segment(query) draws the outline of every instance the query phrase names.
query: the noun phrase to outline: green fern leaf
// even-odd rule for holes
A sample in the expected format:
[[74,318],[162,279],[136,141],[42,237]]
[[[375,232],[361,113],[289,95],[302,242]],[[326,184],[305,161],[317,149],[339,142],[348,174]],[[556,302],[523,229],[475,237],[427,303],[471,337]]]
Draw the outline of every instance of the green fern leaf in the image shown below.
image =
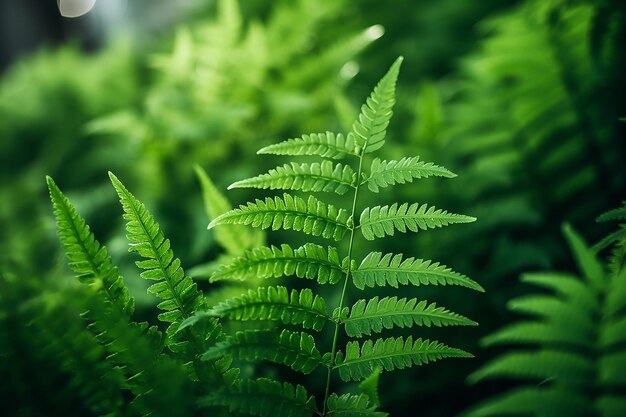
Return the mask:
[[593,345],[592,340],[594,336],[585,329],[581,329],[576,326],[555,326],[551,323],[544,323],[532,321],[524,321],[508,325],[484,338],[480,341],[482,346],[489,346],[507,344],[526,344],[530,345],[543,344],[549,346],[557,346],[570,345],[584,349],[593,349]]
[[588,247],[580,235],[569,225],[565,224],[562,228],[571,249],[575,256],[575,259],[581,271],[595,290],[600,291],[605,285],[605,275],[603,267],[596,257],[592,250]]
[[428,208],[426,204],[420,206],[417,202],[412,204],[404,203],[400,205],[395,203],[390,206],[378,206],[364,209],[360,217],[360,226],[363,236],[369,240],[373,240],[377,237],[380,238],[394,235],[395,230],[405,233],[407,229],[413,232],[446,226],[450,224],[475,222],[476,218],[459,214],[455,214],[433,207]]
[[358,156],[355,150],[355,144],[354,137],[350,134],[346,137],[341,134],[337,134],[330,132],[319,134],[304,135],[300,138],[289,139],[285,141],[265,147],[256,153],[261,154],[288,155],[297,156],[308,155],[313,156],[315,155],[327,158],[338,159],[345,157],[347,155]]
[[284,329],[278,334],[273,331],[261,330],[250,330],[248,331],[239,331],[232,336],[210,348],[201,356],[201,360],[214,360],[224,356],[232,354],[240,359],[249,361],[264,360],[286,365],[296,371],[308,374],[322,364],[322,356],[315,346],[313,336],[303,332],[292,332]]
[[359,390],[365,395],[369,398],[371,404],[376,406],[376,407],[380,406],[379,391],[379,383],[380,375],[382,371],[382,367],[377,367],[372,374],[363,380],[359,384]]
[[[494,417],[527,415],[538,416],[586,416],[595,414],[587,399],[570,391],[560,388],[521,387],[513,390],[499,397],[487,400],[468,412],[462,414],[462,417]],[[616,417],[621,414],[615,414]]]
[[430,163],[419,161],[419,157],[406,157],[399,160],[381,161],[378,157],[372,161],[369,178],[367,178],[367,184],[369,189],[373,192],[378,192],[380,188],[391,186],[397,183],[402,184],[413,181],[415,179],[425,178],[435,176],[450,178],[457,177],[455,174],[443,167]]
[[78,279],[91,285],[95,288],[101,290],[107,300],[125,317],[130,318],[135,308],[134,300],[130,295],[118,270],[112,263],[111,259],[105,247],[101,245],[95,238],[89,227],[70,202],[68,198],[64,195],[51,178],[46,177],[57,225],[59,238],[69,261],[70,268],[77,274]]
[[396,60],[387,73],[379,82],[371,94],[361,108],[361,112],[352,127],[352,133],[355,139],[357,154],[370,153],[376,151],[384,145],[386,130],[392,115],[392,109],[395,103],[395,96],[396,84],[399,71],[403,58],[401,57]]
[[[228,254],[236,256],[242,255],[244,251],[250,248],[263,245],[265,241],[265,237],[263,232],[258,230],[252,230],[243,226],[232,225],[223,227],[215,231],[215,237],[217,242],[225,249]],[[232,205],[224,195],[220,193],[211,179],[201,167],[195,166],[194,168],[202,188],[202,194],[205,208],[209,221],[232,209]]]
[[614,209],[608,211],[604,213],[597,217],[596,222],[621,221],[626,221],[626,201],[622,203],[625,206]]
[[304,163],[300,164],[294,163],[283,165],[271,170],[267,173],[256,177],[246,179],[236,182],[229,187],[229,189],[240,188],[251,188],[291,190],[298,190],[306,192],[332,192],[342,195],[355,187],[356,174],[349,165],[335,164],[327,160],[320,163]]
[[125,213],[124,218],[128,221],[126,227],[128,233],[127,237],[131,245],[129,251],[136,252],[147,260],[137,262],[137,266],[145,270],[140,276],[145,279],[159,281],[148,288],[148,292],[154,294],[163,300],[157,307],[166,312],[159,314],[159,319],[165,322],[176,323],[183,319],[190,317],[200,306],[203,302],[202,296],[192,279],[185,275],[179,259],[175,258],[168,239],[165,238],[157,223],[142,203],[137,200],[113,174],[109,173],[112,182],[118,194]]
[[265,417],[311,417],[317,410],[314,398],[308,394],[305,388],[300,385],[295,386],[264,378],[260,378],[256,380],[241,380],[232,386],[222,388],[201,399],[198,404],[203,407],[214,406],[226,406],[231,413],[244,414]]
[[468,381],[472,384],[483,380],[502,377],[542,380],[549,379],[563,382],[567,384],[580,384],[593,379],[594,365],[592,361],[579,354],[565,351],[545,349],[531,352],[513,352],[502,355],[488,363],[468,377]]
[[360,346],[358,342],[348,342],[345,356],[339,352],[334,368],[339,370],[339,375],[344,381],[365,379],[379,366],[388,371],[410,367],[414,365],[426,364],[444,358],[453,357],[466,358],[474,356],[464,351],[447,346],[440,342],[418,339],[413,342],[413,338],[410,336],[405,339],[401,337],[384,339],[367,340]]
[[300,278],[315,279],[321,284],[329,283],[334,284],[338,282],[345,273],[347,266],[347,258],[340,262],[337,248],[329,246],[327,250],[321,246],[309,243],[295,249],[283,243],[280,248],[274,246],[256,248],[246,252],[242,257],[237,258],[230,264],[221,266],[211,277],[211,282],[227,279],[241,280],[275,278],[294,275]]
[[483,292],[485,291],[478,283],[463,275],[453,271],[444,265],[410,257],[403,260],[403,255],[389,253],[384,255],[380,252],[370,252],[363,260],[360,265],[352,274],[354,285],[359,289],[364,289],[365,285],[369,287],[390,285],[396,289],[399,284],[404,285],[410,284],[416,286],[423,285],[456,285]]
[[321,236],[327,239],[341,240],[348,230],[349,215],[345,209],[338,209],[311,196],[306,201],[300,197],[284,194],[283,198],[278,197],[268,198],[263,201],[257,199],[254,203],[249,203],[238,208],[225,213],[214,220],[209,224],[209,229],[222,224],[241,224],[268,229],[276,230],[280,228],[287,230],[301,231],[314,236]]
[[385,329],[390,329],[396,326],[401,328],[415,325],[429,327],[433,325],[438,327],[456,325],[477,325],[477,323],[458,314],[449,311],[442,307],[437,307],[436,303],[429,304],[425,301],[419,301],[415,298],[409,300],[405,298],[387,297],[380,299],[376,296],[368,301],[359,299],[352,307],[349,317],[343,321],[347,335],[354,337],[360,337],[364,334],[369,335],[373,332],[378,333]]
[[289,294],[287,288],[280,286],[275,287],[260,287],[256,291],[251,289],[246,294],[224,301],[211,309],[213,314],[237,320],[279,320],[286,324],[297,324],[309,329],[320,331],[330,319],[324,299],[318,296],[313,296],[311,289],[304,289],[299,292],[295,289]]
[[328,397],[327,406],[327,411],[326,416],[341,417],[385,417],[389,414],[380,411],[376,411],[376,406],[370,403],[368,396],[364,395],[354,395],[346,394],[339,396],[336,394],[332,394]]

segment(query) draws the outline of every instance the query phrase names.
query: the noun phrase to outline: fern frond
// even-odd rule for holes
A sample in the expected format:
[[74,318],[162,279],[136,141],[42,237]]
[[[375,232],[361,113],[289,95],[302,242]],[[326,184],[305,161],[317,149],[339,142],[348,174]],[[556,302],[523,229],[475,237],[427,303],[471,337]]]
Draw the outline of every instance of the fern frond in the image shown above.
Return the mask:
[[562,229],[579,268],[588,281],[596,291],[600,291],[606,285],[605,278],[604,268],[591,249],[588,248],[582,237],[568,224],[564,224]]
[[354,395],[346,394],[339,396],[336,394],[332,394],[328,397],[327,406],[327,411],[326,416],[341,417],[385,417],[389,414],[381,411],[376,411],[376,406],[370,403],[369,397],[363,394],[359,395]]
[[485,291],[479,284],[467,277],[450,269],[446,266],[435,262],[410,257],[403,260],[403,255],[388,253],[384,255],[380,252],[370,252],[363,260],[359,266],[352,274],[354,285],[359,289],[369,287],[390,285],[396,289],[399,284],[404,285],[410,284],[415,286],[424,285],[456,285],[483,292]]
[[[529,415],[545,417],[552,416],[579,416],[594,415],[594,410],[590,406],[587,399],[568,390],[560,388],[521,387],[495,398],[487,400],[468,412],[462,414],[462,417],[501,417],[507,415]],[[620,415],[615,413],[615,417]]]
[[208,227],[209,229],[222,224],[241,224],[268,229],[276,230],[280,228],[287,230],[301,231],[314,236],[321,236],[327,239],[341,240],[348,230],[349,213],[344,209],[338,209],[332,205],[323,202],[311,196],[306,201],[300,197],[284,194],[283,198],[279,197],[267,198],[263,201],[257,199],[254,203],[249,203],[238,208],[223,214],[211,222]]
[[497,331],[485,337],[481,341],[481,345],[488,346],[507,344],[522,344],[535,345],[540,344],[548,346],[557,346],[570,345],[586,349],[593,349],[592,336],[587,329],[582,329],[575,326],[556,326],[552,323],[545,323],[534,321],[523,321],[508,325]]
[[304,135],[300,138],[294,138],[275,144],[270,145],[259,150],[257,154],[267,154],[301,156],[305,155],[314,156],[320,156],[325,158],[340,159],[348,155],[356,156],[354,136],[350,134],[346,137],[341,134],[337,134],[330,132],[325,133]]
[[399,160],[382,161],[376,157],[372,162],[370,170],[370,174],[366,181],[369,189],[373,192],[378,192],[380,188],[391,186],[397,183],[402,184],[413,181],[413,179],[427,178],[433,176],[452,178],[457,175],[443,167],[430,163],[420,161],[418,157],[406,157]]
[[[250,248],[263,245],[265,241],[264,232],[257,230],[252,230],[243,226],[235,225],[223,227],[215,231],[215,237],[217,242],[225,249],[228,254],[236,256],[242,255],[244,251]],[[194,168],[202,189],[202,193],[205,209],[210,222],[220,215],[232,209],[232,205],[228,199],[220,192],[206,172],[200,167],[196,165]]]
[[548,379],[573,384],[580,384],[593,378],[594,364],[590,359],[576,353],[558,350],[550,350],[546,349],[532,352],[514,352],[502,355],[488,363],[479,370],[473,373],[468,378],[468,382],[473,383],[488,379],[504,377],[542,380]]
[[626,221],[626,202],[623,202],[621,203],[625,206],[614,209],[608,211],[598,216],[596,220],[597,222],[620,221]]
[[248,331],[240,331],[231,336],[227,337],[225,341],[221,342],[210,348],[201,356],[201,360],[214,360],[231,354],[240,359],[250,361],[265,360],[285,365],[296,371],[308,374],[322,364],[322,356],[315,346],[313,336],[303,332],[292,332],[284,329],[278,335],[275,331],[259,330],[250,330]]
[[384,339],[368,340],[361,345],[357,342],[348,342],[345,355],[338,353],[334,368],[338,369],[340,377],[345,381],[365,379],[379,366],[388,371],[410,367],[414,365],[420,365],[444,358],[453,357],[466,358],[474,356],[464,351],[447,346],[442,343],[419,338],[414,343],[413,338],[410,336],[405,339],[401,337]]
[[568,300],[580,310],[591,312],[597,311],[600,307],[596,296],[593,292],[589,291],[589,287],[577,277],[570,274],[550,272],[536,272],[534,273],[524,273],[521,277],[522,282],[534,285],[540,287],[550,289],[556,292],[559,296]]
[[275,287],[260,287],[256,291],[251,289],[244,295],[224,301],[211,309],[211,313],[237,320],[279,320],[286,324],[300,325],[306,328],[320,331],[324,326],[331,319],[327,312],[327,308],[324,299],[316,295],[309,289],[304,289],[299,292],[293,289],[290,295],[286,287],[280,286]]
[[396,84],[400,66],[404,58],[400,57],[394,63],[386,74],[379,82],[371,94],[361,108],[361,112],[352,127],[352,131],[356,144],[356,150],[357,154],[370,153],[376,151],[384,145],[386,130],[392,115],[392,109],[395,103],[395,96]]
[[130,295],[118,270],[113,264],[106,248],[97,241],[86,222],[78,213],[67,197],[60,190],[51,177],[46,178],[57,224],[58,234],[63,248],[69,260],[69,266],[77,275],[78,279],[91,285],[102,292],[107,300],[125,317],[129,318],[134,311],[135,305],[134,299]]
[[450,224],[475,222],[476,218],[458,214],[449,213],[445,210],[437,209],[433,206],[429,207],[425,204],[420,205],[417,203],[410,204],[406,203],[399,205],[395,203],[390,206],[378,206],[364,209],[360,217],[360,226],[363,236],[369,240],[373,240],[377,237],[393,236],[396,230],[405,233],[407,229],[413,232],[446,226]]
[[369,398],[371,404],[377,407],[380,405],[379,392],[379,383],[380,375],[382,371],[382,367],[377,367],[371,375],[361,381],[358,386],[360,391]]
[[158,315],[159,319],[165,322],[176,323],[190,316],[198,309],[203,302],[202,296],[193,280],[184,273],[179,259],[174,257],[169,240],[165,238],[158,224],[143,204],[137,200],[113,174],[108,173],[116,190],[125,213],[124,218],[128,221],[126,227],[128,233],[127,237],[130,243],[129,251],[136,252],[147,260],[136,262],[137,266],[145,270],[140,276],[145,279],[159,281],[148,288],[148,292],[154,294],[163,300],[157,307],[165,312]]
[[280,248],[274,246],[256,248],[246,252],[242,257],[237,258],[230,264],[221,266],[210,278],[211,282],[229,279],[241,280],[275,278],[294,275],[300,278],[315,279],[321,284],[329,283],[334,284],[338,282],[345,272],[347,265],[347,258],[340,262],[338,250],[330,245],[327,250],[317,244],[308,243],[295,249],[286,244],[282,244]]
[[343,196],[346,192],[355,187],[356,174],[349,165],[344,165],[340,163],[334,164],[330,161],[326,160],[319,163],[304,163],[300,164],[294,163],[286,164],[270,170],[268,173],[236,182],[229,186],[229,189],[240,188],[250,188],[292,190],[297,190],[307,192],[333,192]]
[[294,386],[288,383],[284,383],[264,378],[260,378],[256,380],[241,380],[230,387],[223,387],[198,401],[200,406],[226,406],[232,413],[252,415],[262,417],[311,417],[317,410],[314,397],[309,395],[304,387],[300,385]]
[[442,307],[438,307],[435,302],[428,305],[427,301],[419,301],[415,298],[409,300],[405,298],[389,297],[380,298],[376,296],[368,301],[362,299],[357,301],[351,308],[350,316],[344,320],[346,333],[352,337],[360,337],[364,334],[370,336],[372,332],[378,333],[386,329],[390,329],[396,326],[401,328],[415,325],[429,327],[433,325],[438,327],[456,325],[477,325],[477,323]]

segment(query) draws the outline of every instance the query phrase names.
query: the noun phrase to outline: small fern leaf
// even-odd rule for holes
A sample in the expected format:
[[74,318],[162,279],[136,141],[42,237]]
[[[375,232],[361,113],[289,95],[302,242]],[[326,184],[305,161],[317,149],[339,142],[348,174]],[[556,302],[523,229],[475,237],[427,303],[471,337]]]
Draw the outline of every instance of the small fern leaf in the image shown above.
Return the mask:
[[227,337],[225,341],[217,343],[214,347],[209,348],[201,357],[202,360],[215,360],[223,356],[232,355],[242,360],[254,361],[259,360],[267,360],[272,362],[286,365],[296,371],[306,374],[310,373],[322,363],[322,356],[316,347],[312,336],[303,332],[292,332],[284,329],[278,334],[273,331],[261,330],[250,330],[248,331],[240,331],[231,336]]
[[413,232],[446,226],[450,224],[475,222],[476,218],[463,215],[450,213],[441,209],[437,209],[433,206],[428,208],[426,204],[419,205],[417,202],[412,204],[404,203],[400,205],[395,203],[390,206],[378,206],[364,209],[360,217],[360,226],[363,236],[369,240],[373,240],[377,237],[393,236],[396,230],[405,233],[407,229]]
[[[578,393],[557,387],[520,387],[495,398],[486,400],[468,412],[462,414],[461,417],[494,417],[527,415],[538,416],[580,416],[593,415],[597,412],[591,408],[588,398]],[[621,414],[614,414],[615,417]],[[610,414],[601,414],[607,416]]]
[[325,133],[304,135],[300,138],[294,138],[275,144],[270,145],[261,149],[256,153],[261,154],[288,155],[297,156],[309,155],[307,156],[320,156],[325,158],[340,159],[347,155],[358,156],[355,150],[355,143],[354,138],[350,133],[347,137],[341,134],[337,134],[330,132]]
[[610,210],[598,216],[596,220],[597,222],[620,221],[626,221],[626,201],[623,201],[623,206],[615,209]]
[[379,391],[379,383],[380,375],[382,371],[382,367],[377,367],[372,374],[360,382],[358,387],[360,391],[369,398],[371,404],[376,406],[376,407],[380,406]]
[[300,278],[315,279],[321,284],[329,283],[334,284],[338,282],[345,273],[347,266],[347,258],[340,262],[338,250],[330,245],[327,250],[317,244],[308,243],[295,249],[286,244],[282,244],[280,248],[274,246],[256,248],[246,252],[242,257],[237,258],[230,264],[221,266],[210,278],[211,282],[229,279],[242,280],[276,278],[295,275]]
[[415,298],[409,300],[405,298],[387,297],[380,299],[376,296],[368,301],[364,300],[359,300],[352,306],[350,316],[343,321],[348,336],[355,337],[360,337],[364,334],[369,335],[380,332],[384,329],[390,329],[396,326],[402,328],[415,325],[429,327],[433,325],[437,327],[459,325],[477,325],[477,323],[458,314],[449,311],[442,307],[438,307],[435,303],[429,304],[425,301],[419,301]]
[[346,394],[339,396],[336,394],[332,394],[328,397],[327,404],[327,411],[326,416],[341,417],[385,417],[389,414],[381,411],[376,411],[376,405],[371,403],[367,395],[354,395]]
[[410,284],[415,286],[426,285],[453,285],[460,286],[483,292],[485,291],[479,284],[467,277],[450,269],[446,266],[438,263],[420,259],[415,259],[411,257],[404,259],[402,254],[395,254],[389,253],[384,255],[380,252],[370,252],[363,260],[359,266],[352,274],[354,285],[359,289],[369,287],[390,285],[396,289],[399,284],[404,285]]
[[419,338],[414,343],[413,338],[410,336],[405,339],[401,337],[396,338],[380,339],[375,341],[367,340],[361,345],[357,342],[348,342],[345,356],[339,352],[334,368],[339,370],[339,374],[342,380],[346,381],[353,380],[361,380],[369,376],[379,366],[388,371],[410,367],[414,365],[421,365],[441,359],[451,357],[468,358],[474,356],[464,351],[447,346],[442,343]]
[[304,289],[299,292],[293,289],[290,295],[286,287],[280,286],[275,287],[260,287],[256,291],[251,289],[244,295],[224,301],[211,309],[211,313],[224,317],[237,320],[279,320],[286,324],[300,325],[307,329],[322,330],[327,321],[331,320],[327,312],[326,304],[323,298],[313,294],[310,289]]
[[300,164],[294,163],[286,164],[270,170],[268,173],[236,182],[227,188],[229,189],[238,188],[250,188],[292,190],[297,190],[307,192],[333,192],[343,196],[346,192],[355,187],[356,178],[356,174],[349,165],[344,165],[340,163],[335,164],[327,160],[320,163],[304,163]]
[[203,407],[220,406],[228,407],[231,413],[257,416],[262,417],[311,417],[317,410],[314,397],[309,396],[305,388],[300,385],[294,386],[288,383],[284,383],[264,378],[260,378],[256,380],[241,380],[230,387],[223,387],[200,400],[199,405]]
[[413,181],[413,179],[427,178],[433,176],[452,178],[457,175],[443,167],[430,163],[420,161],[418,157],[406,157],[399,160],[383,161],[376,157],[372,162],[369,176],[366,181],[369,189],[373,192],[378,192],[380,188],[391,186],[397,183],[402,184]]
[[351,128],[356,142],[356,150],[358,154],[368,153],[376,151],[384,145],[386,130],[392,115],[392,109],[395,103],[395,97],[396,85],[400,67],[403,58],[399,57],[394,63],[386,74],[379,82],[371,94],[361,108],[361,112]]
[[468,382],[473,384],[479,381],[496,378],[532,379],[541,380],[549,379],[567,383],[580,384],[593,378],[595,366],[591,359],[576,353],[559,350],[543,350],[524,352],[519,351],[504,354],[487,363],[468,377]]
[[[265,241],[264,232],[257,230],[252,230],[243,226],[233,225],[223,227],[215,231],[215,238],[218,244],[225,249],[227,253],[234,256],[238,256],[242,255],[244,251],[250,248],[263,245]],[[232,209],[232,205],[228,199],[221,193],[208,175],[201,167],[195,166],[194,168],[202,189],[202,193],[205,210],[210,221],[216,218],[220,215]]]
[[211,222],[208,227],[210,229],[218,225],[227,224],[241,224],[259,228],[276,230],[281,228],[288,230],[300,231],[315,236],[321,236],[327,239],[341,240],[349,229],[348,225],[350,220],[348,212],[344,209],[338,209],[311,196],[306,201],[300,197],[285,194],[281,197],[267,198],[263,201],[257,199],[254,203],[247,204],[223,214]]
[[130,243],[129,251],[136,252],[146,260],[136,262],[137,266],[145,270],[140,276],[145,279],[159,281],[148,288],[148,292],[155,295],[163,300],[157,307],[165,312],[158,315],[159,319],[165,322],[176,323],[191,316],[203,304],[203,298],[196,285],[191,278],[185,275],[179,259],[174,257],[169,240],[165,238],[159,226],[144,205],[131,194],[115,175],[108,173],[118,194],[125,213],[124,217],[127,221],[127,237]]
[[106,248],[97,241],[86,222],[78,213],[67,197],[60,190],[52,178],[46,177],[47,182],[57,224],[58,234],[62,245],[68,259],[70,268],[76,273],[79,280],[89,284],[103,293],[108,301],[125,317],[130,318],[134,311],[135,303],[124,283],[123,277],[119,274],[118,269],[114,266]]

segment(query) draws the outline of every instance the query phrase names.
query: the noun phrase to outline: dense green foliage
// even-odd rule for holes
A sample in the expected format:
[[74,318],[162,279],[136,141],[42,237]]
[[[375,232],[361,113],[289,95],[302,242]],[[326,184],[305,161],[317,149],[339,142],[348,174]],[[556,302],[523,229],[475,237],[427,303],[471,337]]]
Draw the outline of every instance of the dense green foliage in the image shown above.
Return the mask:
[[[500,396],[489,400],[467,413],[467,416],[496,416],[525,414],[535,416],[623,416],[626,412],[626,401],[622,394],[626,384],[622,370],[626,368],[626,352],[624,348],[626,317],[626,268],[624,264],[624,223],[617,234],[613,234],[597,248],[612,245],[613,249],[608,263],[602,264],[597,255],[569,225],[563,229],[582,277],[564,273],[542,272],[523,275],[523,282],[550,290],[550,293],[528,295],[511,300],[508,306],[512,311],[527,315],[527,319],[509,325],[483,339],[485,346],[506,345],[522,345],[524,350],[512,350],[495,358],[469,376],[470,383],[498,378],[510,378],[524,382]],[[624,207],[601,215],[599,220],[626,220],[626,211]]]
[[[198,408],[194,402],[216,387],[212,364],[195,357],[218,345],[226,352],[228,342],[255,328],[270,335],[287,349],[311,336],[323,360],[338,318],[342,319],[336,350],[372,354],[378,349],[369,339],[402,351],[420,348],[416,338],[437,339],[476,355],[474,360],[448,360],[395,372],[378,369],[362,382],[343,382],[334,370],[327,402],[328,414],[382,416],[377,406],[396,416],[419,414],[424,417],[452,416],[510,387],[536,387],[533,380],[465,385],[466,377],[498,357],[508,346],[480,349],[477,340],[518,320],[506,303],[529,293],[528,285],[516,278],[524,271],[574,270],[572,258],[561,241],[560,224],[568,222],[593,245],[608,280],[621,257],[602,257],[603,251],[623,240],[623,226],[611,233],[607,225],[588,221],[626,196],[625,129],[626,8],[619,0],[406,1],[342,0],[197,0],[187,9],[174,2],[128,2],[142,11],[130,37],[116,21],[116,37],[97,50],[81,48],[81,40],[24,55],[0,75],[0,372],[0,399],[8,415],[132,415],[159,408],[162,414],[218,414],[228,408]],[[284,410],[322,408],[325,362],[306,375],[271,363],[272,352],[263,353],[264,361],[235,360],[244,382],[219,388],[215,406],[229,395],[263,393],[244,408],[257,413],[277,402],[262,400],[281,396]],[[387,141],[358,168],[359,142],[368,137],[381,146],[377,123],[362,118],[351,132],[361,102],[395,57],[405,56],[392,123],[385,127]],[[223,224],[206,232],[206,224],[234,208],[229,199],[271,209],[288,204],[300,210],[272,225],[265,216],[248,220],[257,227]],[[115,196],[104,174],[113,170],[146,206],[125,194],[125,208],[136,212],[127,234],[146,244],[129,254]],[[57,211],[65,206],[64,231],[60,248],[44,180],[47,174],[60,183],[75,209],[56,192]],[[351,225],[348,207],[360,171],[357,223],[364,212],[365,227],[357,228],[353,256],[347,257]],[[335,221],[332,228],[310,228],[310,235],[292,231],[310,214]],[[478,217],[480,221],[453,227],[437,227],[457,218],[441,208]],[[341,316],[333,315],[347,271],[351,276]],[[156,232],[154,218],[140,213],[148,206],[172,241],[140,229]],[[623,389],[595,385],[591,389],[623,397]],[[221,318],[224,336],[203,332]],[[94,12],[71,30],[102,20]],[[414,364],[412,359],[399,354],[390,366]],[[68,269],[63,250],[68,250],[77,280]],[[602,326],[595,315],[590,325],[593,333]],[[254,357],[239,347],[234,356]],[[90,221],[87,233],[77,212]],[[582,320],[583,304],[571,316]],[[605,217],[619,218],[620,208]],[[232,183],[228,200],[222,193]]]

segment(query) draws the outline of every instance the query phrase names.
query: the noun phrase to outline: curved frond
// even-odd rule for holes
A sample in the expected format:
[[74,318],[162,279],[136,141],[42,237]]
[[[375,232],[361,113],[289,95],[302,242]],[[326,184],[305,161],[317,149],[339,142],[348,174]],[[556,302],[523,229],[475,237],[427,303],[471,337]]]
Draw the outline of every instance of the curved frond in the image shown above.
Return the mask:
[[200,400],[199,405],[204,407],[215,406],[226,406],[232,413],[252,415],[262,417],[311,417],[317,410],[314,397],[310,396],[302,385],[294,386],[288,383],[284,383],[264,378],[253,380],[241,380],[230,387],[223,387]]
[[193,280],[184,273],[179,259],[174,257],[169,240],[165,238],[158,224],[143,204],[137,200],[113,174],[109,173],[112,182],[118,194],[125,213],[124,217],[127,221],[127,237],[130,243],[129,251],[136,252],[146,260],[137,262],[137,266],[145,270],[140,276],[145,279],[159,281],[148,288],[148,292],[154,294],[163,300],[157,307],[165,312],[158,315],[159,319],[165,322],[175,323],[192,315],[202,303],[202,296]]
[[596,220],[597,222],[620,221],[626,221],[626,201],[622,203],[625,206],[614,209],[608,211],[598,216]]
[[371,375],[361,381],[358,386],[360,391],[369,398],[371,404],[378,407],[380,405],[379,392],[379,381],[382,368],[378,366]]
[[256,153],[261,154],[288,155],[297,156],[308,155],[313,156],[315,155],[327,158],[338,159],[345,157],[347,155],[358,156],[355,150],[355,145],[354,136],[350,134],[347,137],[342,134],[337,134],[330,132],[325,133],[304,135],[302,137],[289,139],[285,141],[265,147]]
[[76,273],[79,280],[99,289],[104,295],[105,299],[124,316],[128,318],[134,313],[135,303],[124,283],[124,279],[119,273],[118,269],[113,265],[106,248],[97,241],[86,222],[78,213],[69,200],[56,185],[52,178],[46,177],[57,225],[58,235],[69,262],[69,267]]
[[355,341],[347,343],[345,356],[339,352],[334,368],[338,369],[340,377],[345,381],[365,379],[379,366],[388,371],[410,367],[414,365],[421,365],[441,359],[451,357],[467,358],[473,356],[465,351],[447,346],[442,343],[419,338],[414,343],[413,338],[410,336],[405,339],[401,337],[384,339],[367,340],[361,345]]
[[369,153],[381,148],[384,144],[386,133],[386,129],[392,115],[392,109],[395,103],[395,98],[396,84],[400,66],[404,58],[400,57],[394,63],[383,78],[378,83],[371,94],[361,108],[361,112],[352,127],[352,132],[354,136],[356,144],[356,150],[358,154]]
[[399,160],[382,161],[376,157],[372,162],[369,176],[367,179],[368,188],[373,192],[378,192],[379,188],[383,188],[397,184],[411,183],[414,179],[426,178],[433,176],[452,178],[457,175],[443,167],[430,163],[419,160],[419,157],[405,157]]
[[587,329],[581,329],[575,326],[555,326],[551,323],[546,323],[535,321],[524,321],[508,325],[497,331],[485,337],[481,341],[481,345],[486,346],[509,344],[522,344],[535,345],[540,344],[550,346],[567,345],[567,344],[579,347],[585,349],[592,349],[593,345],[592,338]]
[[211,309],[211,313],[237,320],[279,320],[286,324],[296,324],[308,328],[320,331],[330,319],[324,299],[316,295],[309,289],[304,289],[299,292],[293,288],[290,295],[286,287],[281,286],[275,287],[261,287],[256,290],[249,289],[247,294],[224,301]]
[[429,327],[433,325],[438,327],[456,325],[477,325],[477,323],[463,316],[438,306],[434,303],[429,304],[425,301],[419,301],[414,298],[409,300],[405,298],[387,297],[380,299],[376,296],[368,301],[362,299],[357,301],[351,308],[350,316],[344,320],[346,333],[352,337],[360,337],[364,334],[370,336],[372,332],[378,333],[386,329],[390,329],[396,326],[401,328],[415,325]]
[[249,361],[264,360],[286,365],[296,371],[308,374],[322,364],[322,356],[315,346],[313,336],[303,332],[292,332],[284,329],[278,335],[275,331],[259,330],[250,330],[248,331],[240,331],[231,336],[227,337],[225,341],[217,343],[214,347],[209,348],[201,357],[202,360],[214,360],[224,356],[232,354],[240,359]]
[[263,201],[257,199],[254,203],[249,203],[226,213],[213,220],[209,225],[209,229],[222,224],[240,224],[274,230],[281,229],[299,231],[315,236],[321,236],[327,239],[341,240],[347,231],[349,218],[348,212],[344,209],[338,209],[332,205],[323,202],[311,196],[306,201],[300,197],[284,194],[282,197],[267,198]]
[[234,183],[228,187],[229,189],[238,188],[250,188],[292,190],[297,190],[307,192],[333,192],[343,196],[346,192],[355,187],[356,174],[349,165],[344,165],[340,163],[335,164],[327,160],[320,163],[305,163],[299,164],[294,162],[272,169],[267,173],[255,177],[242,180]]
[[476,407],[468,412],[462,414],[462,417],[492,417],[528,415],[534,415],[543,417],[554,416],[580,416],[593,415],[594,413],[586,398],[565,389],[533,387],[518,388],[498,397],[484,401]]
[[376,405],[372,404],[371,403],[367,395],[354,395],[346,394],[339,396],[336,394],[332,394],[328,397],[327,406],[327,411],[326,416],[339,417],[385,417],[389,414],[381,411],[376,411]]
[[370,252],[363,260],[359,266],[352,274],[354,285],[361,290],[366,287],[382,286],[389,285],[397,289],[399,284],[404,285],[410,284],[415,286],[424,285],[456,285],[483,292],[484,290],[478,283],[463,275],[453,271],[449,268],[436,262],[409,257],[403,260],[403,254],[396,254],[388,253],[384,255],[380,252]]
[[445,210],[437,209],[433,206],[429,207],[425,204],[420,205],[417,203],[410,204],[406,203],[399,205],[395,203],[390,206],[378,206],[364,209],[360,217],[360,226],[363,236],[369,240],[373,240],[377,237],[393,236],[396,230],[405,233],[407,229],[413,232],[446,226],[450,224],[475,222],[476,218],[464,215],[449,213]]
[[221,266],[210,278],[211,282],[227,279],[241,280],[275,278],[294,275],[300,278],[315,279],[321,284],[329,283],[334,284],[338,282],[344,274],[347,267],[347,258],[340,262],[338,250],[330,245],[327,250],[317,244],[308,243],[295,249],[286,244],[282,244],[280,248],[274,246],[256,248],[246,252],[242,257],[237,258],[230,264]]

